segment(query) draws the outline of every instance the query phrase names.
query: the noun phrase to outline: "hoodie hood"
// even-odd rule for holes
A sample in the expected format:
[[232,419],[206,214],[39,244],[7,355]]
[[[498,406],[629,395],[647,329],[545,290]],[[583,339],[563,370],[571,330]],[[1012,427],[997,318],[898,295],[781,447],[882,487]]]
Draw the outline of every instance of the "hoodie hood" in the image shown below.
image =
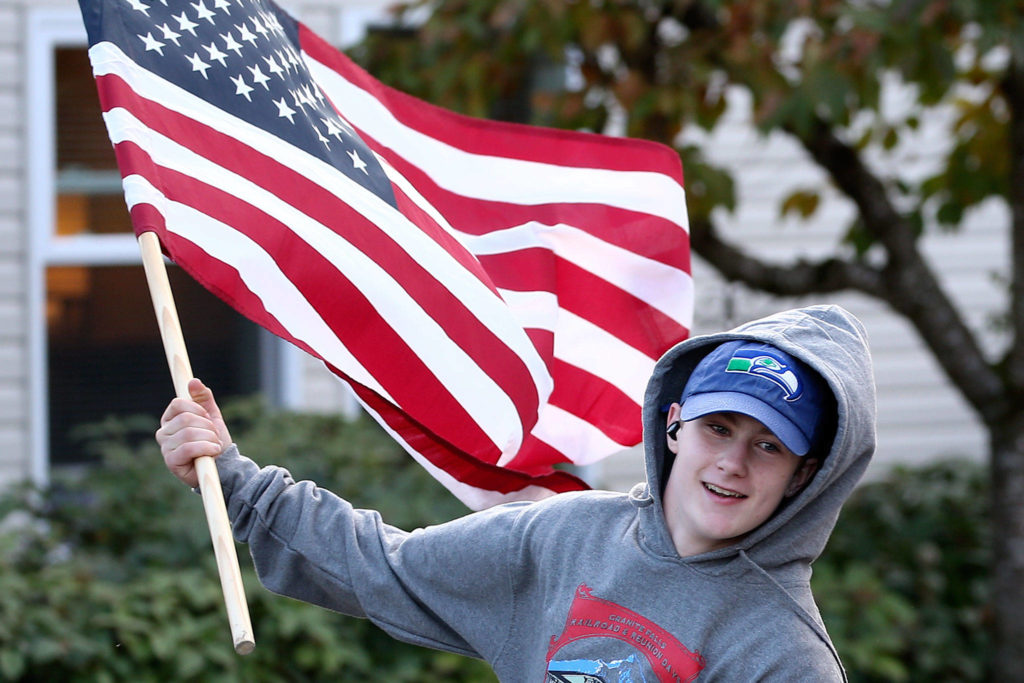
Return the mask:
[[875,388],[866,332],[860,321],[840,306],[828,305],[789,310],[739,326],[731,331],[691,338],[673,347],[658,361],[648,385],[643,410],[643,419],[647,485],[632,493],[637,502],[653,504],[661,531],[647,535],[664,553],[674,552],[663,517],[662,494],[674,457],[667,447],[665,438],[667,407],[678,401],[689,376],[701,359],[722,343],[736,339],[768,343],[803,361],[822,376],[835,398],[835,428],[830,448],[814,477],[799,494],[784,504],[772,517],[733,546],[696,557],[714,559],[742,552],[764,569],[812,562],[823,551],[841,508],[866,469],[875,449]]

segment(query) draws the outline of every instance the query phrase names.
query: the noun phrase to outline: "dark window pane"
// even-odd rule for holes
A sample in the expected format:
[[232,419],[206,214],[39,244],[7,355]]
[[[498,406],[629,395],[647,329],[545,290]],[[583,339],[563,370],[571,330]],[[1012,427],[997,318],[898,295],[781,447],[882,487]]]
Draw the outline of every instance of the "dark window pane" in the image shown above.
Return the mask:
[[[52,464],[83,462],[88,456],[73,435],[75,426],[96,421],[110,415],[149,415],[155,432],[159,416],[174,392],[142,267],[57,267],[48,269],[50,456]],[[249,395],[259,390],[259,329],[205,290],[179,269],[171,266],[169,274],[193,371],[215,388],[220,399],[236,395]]]

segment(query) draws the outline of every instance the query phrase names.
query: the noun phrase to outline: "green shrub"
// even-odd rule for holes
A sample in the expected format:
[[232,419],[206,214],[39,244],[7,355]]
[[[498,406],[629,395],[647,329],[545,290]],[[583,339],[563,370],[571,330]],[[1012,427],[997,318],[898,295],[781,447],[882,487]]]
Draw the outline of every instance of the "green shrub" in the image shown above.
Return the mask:
[[[397,643],[366,620],[353,619],[269,593],[259,585],[244,545],[238,551],[257,648],[244,658],[233,651],[215,563],[200,499],[165,471],[153,438],[154,418],[135,418],[93,425],[78,434],[102,463],[85,470],[56,472],[48,491],[11,491],[0,503],[5,530],[0,533],[0,681],[248,681],[385,680],[398,682],[495,681],[488,667],[476,660]],[[297,478],[310,478],[363,506],[381,509],[388,520],[410,529],[461,515],[467,510],[418,466],[369,420],[350,422],[334,417],[266,412],[255,400],[226,405],[225,412],[234,436],[257,462],[286,465]]]
[[987,473],[981,465],[961,460],[936,463],[922,468],[898,468],[882,480],[862,485],[848,501],[822,558],[814,566],[813,588],[826,623],[852,681],[986,681],[989,646],[988,572],[991,560]]

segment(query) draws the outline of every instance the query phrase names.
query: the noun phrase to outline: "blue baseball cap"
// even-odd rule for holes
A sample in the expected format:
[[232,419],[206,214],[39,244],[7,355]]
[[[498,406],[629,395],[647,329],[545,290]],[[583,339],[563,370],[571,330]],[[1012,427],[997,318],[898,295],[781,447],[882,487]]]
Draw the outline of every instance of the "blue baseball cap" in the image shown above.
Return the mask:
[[739,340],[722,344],[700,361],[688,379],[681,397],[681,419],[686,421],[717,412],[731,412],[747,415],[761,422],[795,454],[802,456],[808,453],[818,436],[827,388],[819,375],[803,362],[769,344]]

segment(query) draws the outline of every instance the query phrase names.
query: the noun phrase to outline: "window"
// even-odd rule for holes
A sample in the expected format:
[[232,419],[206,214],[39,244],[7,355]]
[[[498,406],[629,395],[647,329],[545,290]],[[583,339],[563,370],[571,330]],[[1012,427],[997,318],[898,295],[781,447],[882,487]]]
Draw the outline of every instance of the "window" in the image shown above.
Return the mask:
[[[33,356],[33,479],[44,484],[50,466],[84,462],[91,457],[75,437],[76,427],[111,415],[150,414],[155,420],[174,393],[137,246],[128,217],[112,147],[103,124],[78,12],[39,11],[31,14],[29,64],[30,169],[31,297],[35,329],[31,331]],[[273,398],[277,348],[276,339],[240,316],[172,264],[168,272],[194,372],[216,389],[220,398],[266,391]]]

